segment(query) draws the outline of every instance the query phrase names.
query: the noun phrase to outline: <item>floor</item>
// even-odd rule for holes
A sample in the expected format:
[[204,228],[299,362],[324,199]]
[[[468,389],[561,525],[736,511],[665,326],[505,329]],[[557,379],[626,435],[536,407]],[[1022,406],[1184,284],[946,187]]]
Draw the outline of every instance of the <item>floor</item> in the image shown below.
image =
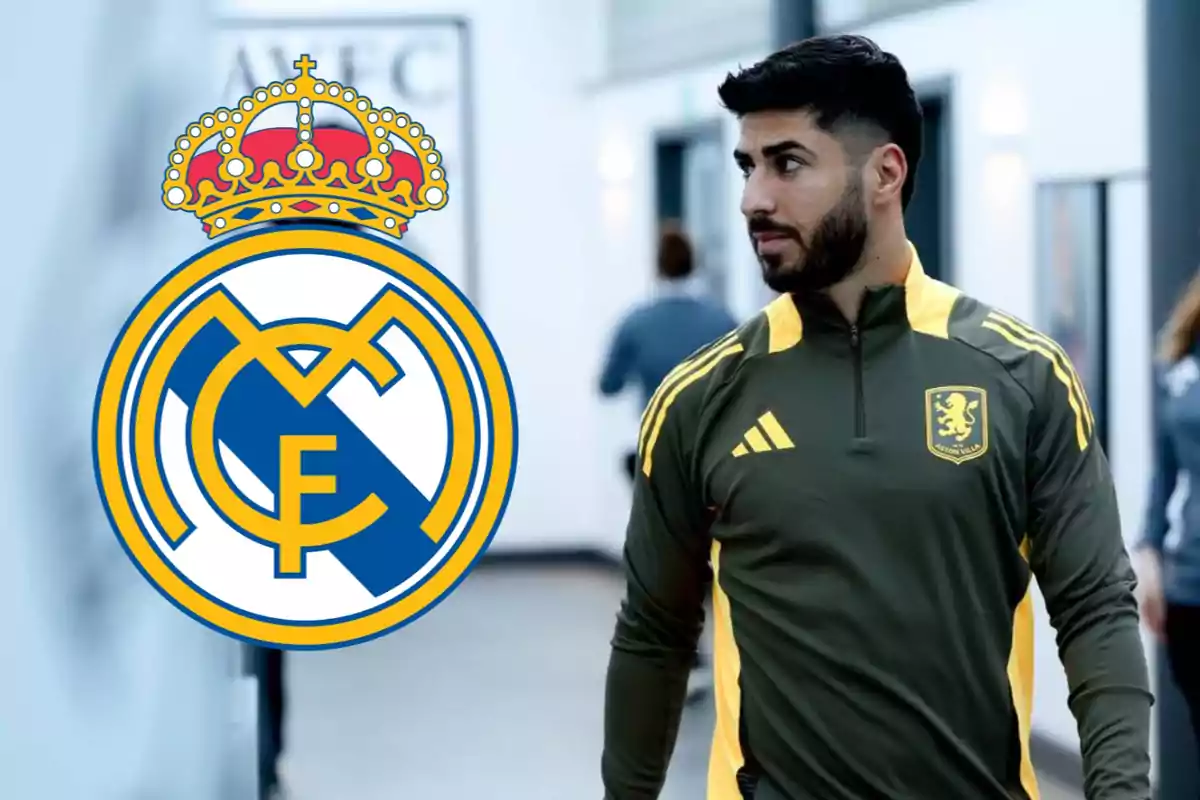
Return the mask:
[[[346,651],[288,654],[289,712],[284,770],[291,800],[475,800],[598,800],[602,795],[597,773],[601,746],[603,685],[611,625],[621,589],[613,576],[596,568],[489,568],[477,571],[434,611],[400,632]],[[702,799],[713,711],[710,706],[698,706],[686,715],[662,800]],[[1043,784],[1043,800],[1072,800],[1079,795]]]

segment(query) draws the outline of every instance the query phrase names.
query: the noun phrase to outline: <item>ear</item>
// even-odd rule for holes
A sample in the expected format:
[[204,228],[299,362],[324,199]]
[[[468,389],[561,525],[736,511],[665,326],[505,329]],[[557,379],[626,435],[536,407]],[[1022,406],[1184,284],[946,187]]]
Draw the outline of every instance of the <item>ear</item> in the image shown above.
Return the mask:
[[872,201],[881,204],[901,201],[902,190],[908,173],[907,161],[903,150],[893,142],[877,148],[868,163],[872,188]]

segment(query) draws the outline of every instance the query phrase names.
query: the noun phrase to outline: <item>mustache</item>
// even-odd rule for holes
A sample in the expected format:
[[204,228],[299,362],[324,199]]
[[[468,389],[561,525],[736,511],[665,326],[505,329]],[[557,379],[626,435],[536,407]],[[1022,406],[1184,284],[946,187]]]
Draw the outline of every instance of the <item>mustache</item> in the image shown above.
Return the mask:
[[799,231],[789,226],[774,221],[766,217],[752,217],[748,223],[748,230],[751,235],[759,233],[778,233],[784,235],[797,241],[801,241],[801,237]]

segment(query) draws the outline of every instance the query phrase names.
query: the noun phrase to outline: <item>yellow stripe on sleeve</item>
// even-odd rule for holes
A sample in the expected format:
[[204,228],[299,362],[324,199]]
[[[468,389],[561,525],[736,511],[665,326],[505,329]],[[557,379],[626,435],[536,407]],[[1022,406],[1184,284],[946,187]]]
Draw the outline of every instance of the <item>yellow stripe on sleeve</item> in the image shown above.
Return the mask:
[[982,327],[997,332],[1015,346],[1031,352],[1038,353],[1049,360],[1056,376],[1067,389],[1069,403],[1075,415],[1076,431],[1078,443],[1081,450],[1086,450],[1088,443],[1088,435],[1085,430],[1085,414],[1082,410],[1076,396],[1071,379],[1064,371],[1052,352],[1039,344],[1018,338],[1006,328],[996,322],[984,321]]
[[1059,361],[1063,368],[1070,376],[1074,385],[1076,394],[1080,401],[1087,418],[1089,430],[1094,429],[1094,415],[1083,384],[1077,373],[1071,360],[1063,348],[1051,338],[1040,333],[1026,324],[1008,315],[998,311],[992,310],[989,315],[993,319],[1006,323],[1010,329],[1022,334],[1026,339],[1039,343],[1048,348],[1057,355]]
[[715,711],[715,722],[708,762],[708,776],[706,797],[710,800],[742,800],[743,795],[738,785],[737,774],[745,762],[740,733],[741,714],[740,655],[733,627],[730,602],[721,585],[721,560],[720,543],[714,540],[711,548],[713,628],[713,687]]
[[[1017,716],[1021,756],[1020,773],[1021,785],[1031,800],[1039,800],[1038,780],[1030,756],[1030,741],[1031,721],[1034,687],[1033,583],[1029,581],[1022,599],[1014,611],[1012,637],[1007,672],[1009,677],[1012,702]],[[1027,536],[1023,541],[1020,549],[1025,561],[1029,561],[1029,540]]]
[[649,438],[644,449],[643,464],[643,473],[649,478],[652,468],[653,450],[663,427],[667,413],[679,394],[690,385],[712,371],[722,360],[743,350],[741,343],[727,346],[711,355],[702,366],[697,364],[695,368],[684,375],[664,398],[655,416]]
[[669,372],[656,389],[643,412],[639,430],[638,449],[639,455],[644,455],[648,437],[655,417],[663,399],[669,391],[684,374],[701,365],[711,356],[736,337],[737,331],[729,333],[707,346],[690,358],[683,361]]

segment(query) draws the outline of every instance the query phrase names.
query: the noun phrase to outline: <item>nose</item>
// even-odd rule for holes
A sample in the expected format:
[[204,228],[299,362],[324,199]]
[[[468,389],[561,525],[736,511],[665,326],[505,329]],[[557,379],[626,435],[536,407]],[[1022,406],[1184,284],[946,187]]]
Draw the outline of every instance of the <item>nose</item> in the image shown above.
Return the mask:
[[754,170],[744,184],[740,207],[741,212],[748,219],[757,216],[771,216],[775,210],[775,204],[769,184],[761,170]]

